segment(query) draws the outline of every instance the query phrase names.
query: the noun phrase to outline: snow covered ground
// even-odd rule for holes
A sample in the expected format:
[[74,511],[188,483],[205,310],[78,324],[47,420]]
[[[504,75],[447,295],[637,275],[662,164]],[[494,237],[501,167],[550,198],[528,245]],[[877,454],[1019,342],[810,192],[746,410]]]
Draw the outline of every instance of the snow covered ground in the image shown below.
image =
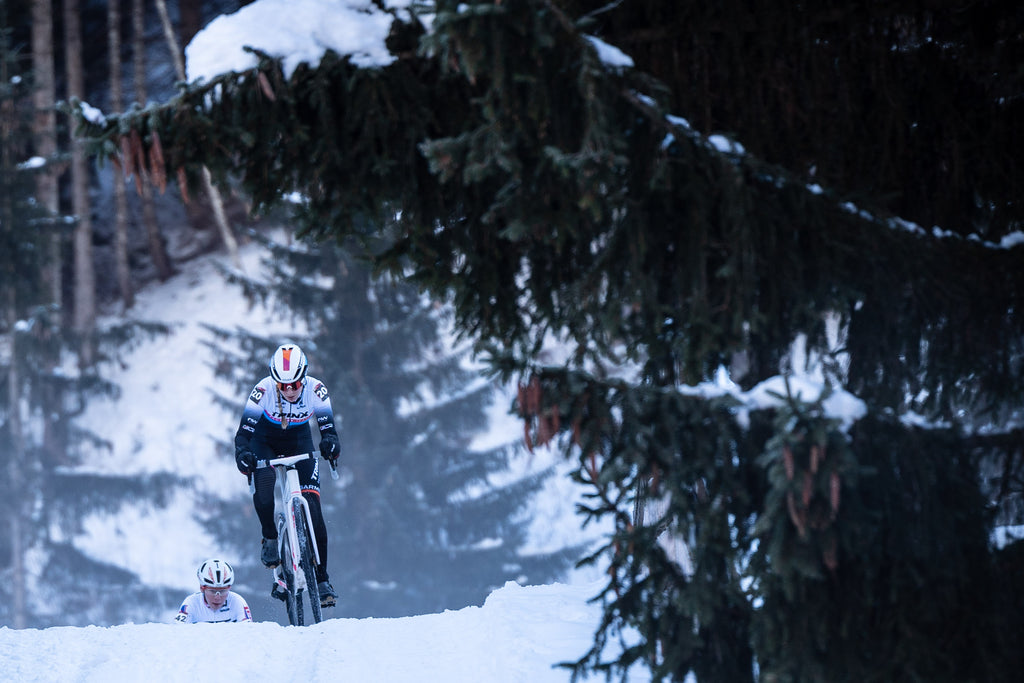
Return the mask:
[[[314,626],[294,627],[267,622],[214,624],[143,624],[108,627],[65,627],[19,630],[0,628],[0,671],[4,680],[22,683],[128,683],[156,681],[163,683],[252,683],[256,681],[346,681],[362,683],[567,683],[571,673],[554,665],[579,658],[589,648],[601,608],[587,602],[601,587],[596,584],[523,587],[510,583],[492,593],[482,606],[396,619],[329,619]],[[629,683],[651,680],[644,673],[636,671]]]

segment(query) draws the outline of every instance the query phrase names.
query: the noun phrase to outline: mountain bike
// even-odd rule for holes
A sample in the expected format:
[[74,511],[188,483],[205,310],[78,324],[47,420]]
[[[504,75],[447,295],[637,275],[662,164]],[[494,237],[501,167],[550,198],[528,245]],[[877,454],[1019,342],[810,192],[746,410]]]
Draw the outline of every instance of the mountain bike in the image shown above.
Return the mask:
[[[303,596],[308,596],[312,623],[319,623],[322,619],[321,605],[316,578],[316,569],[320,562],[319,550],[317,546],[308,504],[301,492],[296,464],[316,455],[309,453],[258,461],[257,467],[273,467],[276,475],[275,514],[278,530],[279,555],[282,562],[274,568],[274,581],[285,593],[285,602],[290,625],[304,626]],[[339,475],[332,464],[332,478],[337,479]],[[250,480],[250,489],[254,490],[254,485]]]

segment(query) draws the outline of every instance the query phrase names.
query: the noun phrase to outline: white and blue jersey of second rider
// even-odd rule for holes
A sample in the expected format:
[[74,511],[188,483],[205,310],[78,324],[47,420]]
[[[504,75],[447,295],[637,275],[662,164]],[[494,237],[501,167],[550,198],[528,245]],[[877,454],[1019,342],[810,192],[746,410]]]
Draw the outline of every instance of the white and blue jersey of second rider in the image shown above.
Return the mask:
[[319,380],[308,375],[304,379],[301,391],[296,401],[290,402],[283,398],[274,380],[268,375],[254,386],[246,402],[238,429],[235,436],[235,447],[246,446],[261,460],[282,456],[314,452],[314,447],[310,425],[312,421],[322,435],[331,434],[337,436],[329,394],[325,385]]
[[216,623],[239,622],[251,622],[252,618],[249,606],[241,596],[233,592],[229,592],[223,605],[216,609],[207,604],[201,591],[187,596],[181,605],[175,621],[181,623]]

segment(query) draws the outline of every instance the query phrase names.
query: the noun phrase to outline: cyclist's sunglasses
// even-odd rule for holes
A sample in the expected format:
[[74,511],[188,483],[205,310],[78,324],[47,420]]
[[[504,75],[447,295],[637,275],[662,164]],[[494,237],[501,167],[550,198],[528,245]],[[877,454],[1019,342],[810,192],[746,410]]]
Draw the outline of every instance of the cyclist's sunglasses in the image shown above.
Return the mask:
[[286,390],[297,390],[302,388],[303,384],[303,380],[297,380],[291,383],[278,383],[279,389],[283,391]]
[[208,587],[204,587],[206,593],[211,594],[215,596],[220,596],[225,595],[229,592],[230,588],[215,589]]

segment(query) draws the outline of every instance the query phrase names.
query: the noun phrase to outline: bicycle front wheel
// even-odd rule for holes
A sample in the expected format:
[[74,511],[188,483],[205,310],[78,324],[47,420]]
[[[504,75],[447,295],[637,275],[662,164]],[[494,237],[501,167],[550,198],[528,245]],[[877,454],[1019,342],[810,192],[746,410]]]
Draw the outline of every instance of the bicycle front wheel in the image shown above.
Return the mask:
[[301,563],[300,571],[304,573],[306,585],[305,593],[308,597],[311,610],[312,623],[319,623],[322,619],[322,613],[316,577],[316,567],[314,563],[313,538],[304,509],[300,502],[296,500],[292,503],[298,534],[299,551]]
[[286,535],[283,529],[280,537],[282,541],[280,549],[282,561],[282,573],[285,579],[286,587],[285,603],[289,624],[293,626],[303,626],[303,610],[298,594],[297,581],[290,562],[291,553]]

